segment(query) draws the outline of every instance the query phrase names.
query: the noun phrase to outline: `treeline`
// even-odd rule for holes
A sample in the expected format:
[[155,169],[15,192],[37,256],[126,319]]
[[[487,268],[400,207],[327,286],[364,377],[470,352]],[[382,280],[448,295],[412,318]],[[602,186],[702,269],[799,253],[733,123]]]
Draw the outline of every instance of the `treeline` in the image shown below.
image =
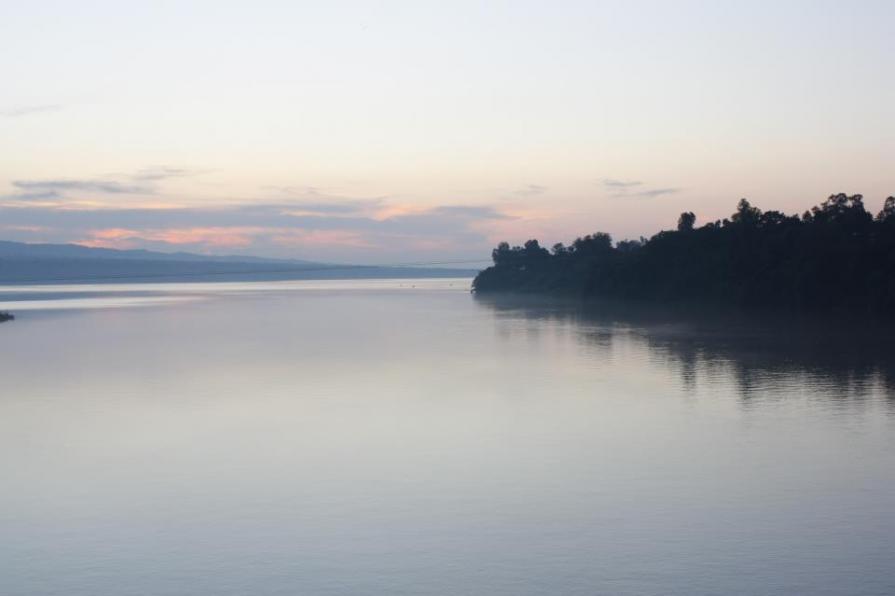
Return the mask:
[[534,239],[514,248],[503,242],[492,253],[494,265],[478,274],[472,285],[477,293],[505,291],[551,293],[597,298],[688,303],[711,303],[747,308],[769,308],[805,311],[848,311],[854,313],[895,313],[895,197],[888,197],[881,212],[875,217],[865,209],[861,195],[836,194],[798,217],[770,210],[764,212],[742,199],[731,217],[697,227],[694,213],[681,213],[676,231],[662,231],[650,238],[614,243],[609,235],[600,232],[577,239],[569,246],[558,244],[548,251]]

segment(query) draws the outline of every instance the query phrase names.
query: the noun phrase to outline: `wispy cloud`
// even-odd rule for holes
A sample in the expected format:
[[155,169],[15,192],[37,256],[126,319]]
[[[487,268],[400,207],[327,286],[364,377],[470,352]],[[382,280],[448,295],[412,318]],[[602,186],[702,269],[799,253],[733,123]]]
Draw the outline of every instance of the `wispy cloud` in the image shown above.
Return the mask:
[[195,175],[200,172],[184,168],[164,166],[156,166],[147,168],[140,170],[130,177],[134,181],[149,181],[153,182],[173,178],[177,178]]
[[124,174],[98,178],[61,178],[22,180],[15,180],[11,183],[16,192],[0,195],[0,200],[17,202],[18,201],[28,202],[47,201],[59,202],[69,198],[71,194],[143,195],[155,195],[158,191],[159,183],[169,179],[197,175],[202,171],[179,167],[163,166],[154,166],[141,169],[132,174]]
[[535,184],[528,184],[513,193],[520,196],[534,196],[543,194],[547,190],[546,186]]
[[382,205],[382,199],[339,199],[334,202],[314,202],[298,201],[282,204],[283,209],[293,213],[306,214],[337,215],[354,215],[371,211],[376,209]]
[[438,207],[428,211],[428,213],[433,213],[439,215],[454,216],[484,219],[507,219],[511,217],[490,206],[470,206],[448,205]]
[[261,190],[274,191],[278,201],[276,205],[295,214],[353,215],[372,212],[381,208],[387,197],[355,198],[328,193],[317,187],[311,186],[264,186]]
[[4,201],[21,202],[46,202],[48,201],[55,202],[62,198],[62,196],[57,190],[43,190],[45,191],[23,192],[17,192],[9,194],[0,195],[0,200]]
[[646,190],[634,193],[629,196],[649,197],[648,198],[669,194],[673,194],[678,192],[682,189],[678,188],[669,187],[667,188],[659,188]]
[[605,178],[601,180],[602,185],[610,192],[610,196],[614,198],[625,197],[653,198],[660,196],[680,192],[681,188],[669,187],[643,188],[644,183],[640,181],[627,181],[610,178]]
[[626,181],[610,178],[605,178],[601,180],[603,186],[609,188],[622,189],[626,189],[643,185],[642,181]]
[[57,104],[44,104],[42,105],[38,105],[18,106],[4,109],[0,109],[0,117],[11,118],[17,118],[42,113],[54,112],[62,109],[64,106]]
[[12,183],[14,187],[23,191],[35,193],[44,193],[51,192],[62,193],[70,191],[79,191],[114,194],[151,194],[155,191],[151,186],[100,179],[93,180],[85,179],[47,179],[43,180],[17,180]]

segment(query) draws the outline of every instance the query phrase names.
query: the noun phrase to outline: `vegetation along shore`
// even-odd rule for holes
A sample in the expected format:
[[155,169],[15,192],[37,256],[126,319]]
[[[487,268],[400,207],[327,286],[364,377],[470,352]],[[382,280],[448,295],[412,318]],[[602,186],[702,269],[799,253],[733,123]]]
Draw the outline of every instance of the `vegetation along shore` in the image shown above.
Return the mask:
[[492,253],[494,265],[479,273],[472,284],[476,293],[542,293],[593,298],[727,305],[747,309],[775,309],[891,315],[895,310],[895,197],[888,197],[881,212],[874,216],[865,209],[862,195],[836,194],[799,216],[760,210],[742,198],[733,216],[697,227],[694,213],[681,213],[676,230],[662,231],[648,239],[626,240],[614,244],[609,234],[600,232],[578,238],[569,246],[557,244],[547,251],[536,239],[514,247],[502,242]]

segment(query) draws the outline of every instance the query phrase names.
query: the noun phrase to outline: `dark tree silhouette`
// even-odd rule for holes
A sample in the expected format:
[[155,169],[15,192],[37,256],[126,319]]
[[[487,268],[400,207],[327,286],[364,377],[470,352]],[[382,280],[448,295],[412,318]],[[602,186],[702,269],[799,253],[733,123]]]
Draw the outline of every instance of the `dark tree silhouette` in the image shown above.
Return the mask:
[[748,227],[754,227],[758,225],[761,215],[761,211],[757,208],[751,206],[750,202],[743,197],[738,204],[736,213],[731,216],[731,220],[733,223],[742,225]]
[[569,247],[559,243],[549,252],[532,239],[521,248],[502,243],[493,251],[494,266],[482,271],[473,282],[474,291],[482,293],[501,291],[544,292],[594,297],[696,303],[709,302],[743,307],[890,314],[895,313],[895,197],[889,197],[876,218],[866,211],[861,195],[834,194],[799,217],[772,211],[763,212],[743,198],[731,218],[695,227],[695,215],[689,211],[680,215],[676,231],[661,231],[650,239],[626,240],[613,245],[610,235],[600,232],[576,239]]
[[677,225],[677,230],[680,232],[688,232],[693,230],[695,225],[696,217],[693,212],[683,212],[679,217]]
[[884,203],[884,207],[877,216],[877,221],[884,222],[895,223],[895,196],[888,196]]

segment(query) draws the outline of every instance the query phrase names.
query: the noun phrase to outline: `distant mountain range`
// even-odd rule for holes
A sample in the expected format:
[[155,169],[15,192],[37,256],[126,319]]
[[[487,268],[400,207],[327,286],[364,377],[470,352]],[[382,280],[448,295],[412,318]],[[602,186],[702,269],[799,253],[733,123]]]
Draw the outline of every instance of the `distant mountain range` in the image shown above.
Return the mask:
[[91,259],[124,259],[142,261],[189,261],[238,263],[311,263],[311,261],[276,259],[271,259],[233,255],[223,256],[202,255],[188,252],[157,252],[149,250],[120,250],[112,248],[98,248],[76,244],[29,244],[22,242],[10,242],[6,240],[0,240],[0,259],[10,258]]
[[139,249],[135,250],[124,250],[92,247],[75,244],[33,244],[0,240],[0,259],[31,258],[96,259],[117,259],[159,261],[237,262],[268,263],[311,264],[311,261],[274,259],[257,257],[232,255],[228,256],[213,256],[184,252],[166,253]]
[[5,241],[0,241],[0,284],[43,283],[104,283],[127,282],[289,280],[295,279],[410,278],[437,277],[473,277],[477,269],[447,268],[427,266],[367,266],[323,263],[300,260],[273,259],[247,256],[210,256],[183,252],[167,253],[144,250],[122,250],[90,247],[73,244],[33,244]]

